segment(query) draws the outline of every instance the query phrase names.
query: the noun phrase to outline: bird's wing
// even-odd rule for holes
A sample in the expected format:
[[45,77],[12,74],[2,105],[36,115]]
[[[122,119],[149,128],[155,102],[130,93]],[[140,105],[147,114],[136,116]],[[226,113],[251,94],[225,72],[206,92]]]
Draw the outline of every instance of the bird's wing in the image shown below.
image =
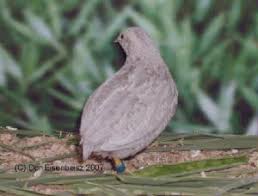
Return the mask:
[[111,78],[107,80],[100,86],[95,91],[88,99],[83,110],[80,127],[80,133],[82,137],[81,142],[85,141],[93,143],[100,143],[103,137],[105,137],[106,133],[104,133],[105,129],[105,125],[103,123],[112,117],[112,110],[117,106],[115,105],[120,103],[122,99],[126,97],[127,93],[123,87],[128,84],[127,80],[127,76],[130,71],[124,66]]
[[[177,93],[176,89],[172,90],[170,85],[166,81],[160,82],[157,86],[148,91],[151,93],[146,93],[145,96],[141,93],[135,93],[131,97],[131,104],[126,112],[121,115],[118,121],[114,126],[113,133],[108,139],[101,147],[101,150],[106,151],[112,151],[119,150],[123,148],[134,148],[137,141],[151,141],[158,136],[161,131],[165,128],[171,117],[175,111],[175,107],[177,103]],[[140,89],[139,87],[138,92],[144,89],[148,92],[147,88]],[[171,96],[171,101],[166,99]],[[132,100],[138,100],[135,102]]]

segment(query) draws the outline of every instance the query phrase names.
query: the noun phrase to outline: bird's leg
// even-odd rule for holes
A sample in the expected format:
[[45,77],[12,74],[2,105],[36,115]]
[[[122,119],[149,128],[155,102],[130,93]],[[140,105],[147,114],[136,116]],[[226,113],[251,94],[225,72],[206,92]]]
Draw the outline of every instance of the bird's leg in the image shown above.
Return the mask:
[[126,168],[124,163],[123,162],[123,161],[118,158],[114,157],[112,157],[115,168],[115,169],[117,172],[118,173],[123,173],[124,172]]

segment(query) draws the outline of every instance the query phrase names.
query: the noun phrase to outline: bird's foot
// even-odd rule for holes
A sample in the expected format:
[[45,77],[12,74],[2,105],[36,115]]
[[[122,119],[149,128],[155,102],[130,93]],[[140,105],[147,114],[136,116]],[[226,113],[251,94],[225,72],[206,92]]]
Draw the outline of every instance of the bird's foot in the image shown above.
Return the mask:
[[122,160],[121,160],[117,158],[113,158],[113,160],[116,172],[119,174],[123,173],[124,172],[126,168],[125,165]]

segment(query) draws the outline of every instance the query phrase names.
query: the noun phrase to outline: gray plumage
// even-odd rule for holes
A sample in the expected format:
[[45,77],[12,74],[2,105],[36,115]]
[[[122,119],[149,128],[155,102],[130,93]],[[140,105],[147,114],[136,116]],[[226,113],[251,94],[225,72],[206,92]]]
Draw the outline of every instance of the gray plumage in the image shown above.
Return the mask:
[[134,155],[150,144],[165,128],[176,111],[178,92],[174,82],[165,63],[160,55],[159,51],[155,46],[148,34],[141,27],[130,27],[121,33],[116,40],[123,48],[127,56],[125,63],[120,70],[102,84],[89,98],[84,108],[81,120],[80,133],[83,152],[83,159],[86,160],[93,152],[104,157],[116,157],[122,159]]

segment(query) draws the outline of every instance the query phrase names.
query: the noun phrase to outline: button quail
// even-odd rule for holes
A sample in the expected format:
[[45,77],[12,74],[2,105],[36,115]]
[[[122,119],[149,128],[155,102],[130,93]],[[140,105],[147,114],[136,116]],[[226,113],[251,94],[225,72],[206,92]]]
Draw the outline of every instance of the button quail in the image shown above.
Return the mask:
[[124,165],[120,160],[134,155],[149,145],[165,128],[176,111],[178,96],[178,91],[166,64],[162,58],[158,49],[148,34],[141,27],[130,27],[120,33],[115,42],[118,42],[126,53],[126,60],[121,69],[99,86],[86,102],[81,119],[80,131],[83,154],[83,159],[86,160],[93,153],[104,158],[113,158],[118,172],[124,171]]

